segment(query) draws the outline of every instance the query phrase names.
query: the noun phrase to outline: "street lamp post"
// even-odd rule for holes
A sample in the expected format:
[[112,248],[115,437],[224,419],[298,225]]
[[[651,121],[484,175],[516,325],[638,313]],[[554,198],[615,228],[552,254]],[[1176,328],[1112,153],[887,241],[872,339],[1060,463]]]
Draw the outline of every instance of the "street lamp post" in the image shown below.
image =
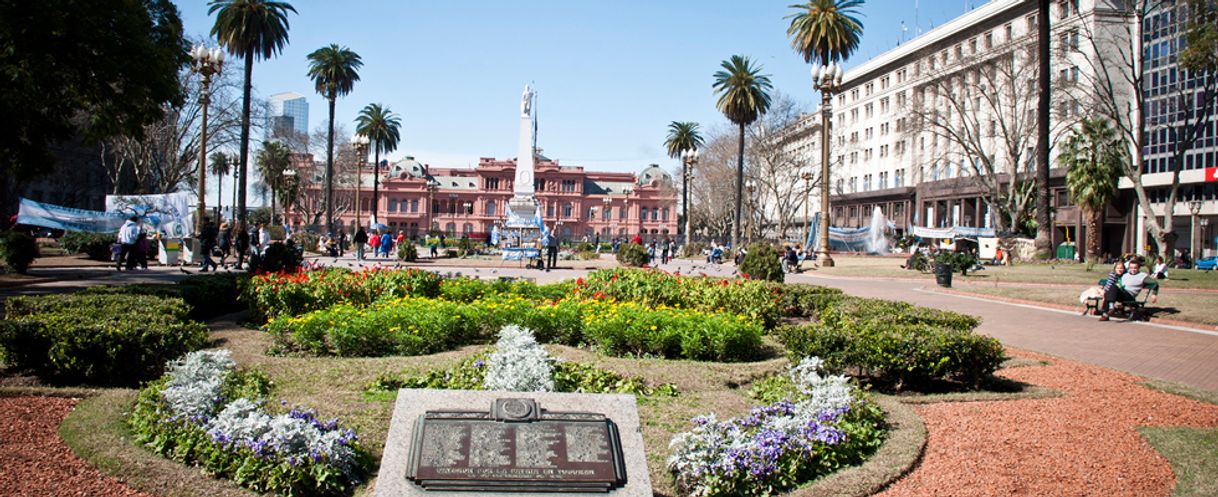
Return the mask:
[[830,221],[829,208],[829,191],[830,136],[832,113],[832,95],[841,88],[843,72],[843,67],[831,61],[828,65],[812,67],[811,74],[814,86],[822,93],[822,113],[821,132],[822,141],[821,208],[821,218],[818,224],[820,244],[816,251],[821,267],[830,267],[835,266],[829,251],[829,225]]
[[207,128],[208,109],[210,101],[210,86],[212,76],[220,73],[225,59],[225,53],[218,48],[208,49],[201,44],[197,44],[191,51],[192,61],[192,70],[201,75],[202,79],[200,102],[202,109],[202,115],[198,177],[197,206],[195,240],[202,233],[206,214],[205,190],[206,186]]
[[[362,205],[360,197],[362,186],[362,171],[368,151],[370,140],[365,136],[357,133],[352,138],[352,144],[356,152],[358,158],[357,165],[357,176],[355,202],[356,226],[362,226],[360,216],[362,209]],[[370,220],[370,224],[376,224],[376,207],[374,203]]]
[[[612,233],[608,229],[610,225],[609,219],[612,217],[612,206],[611,204],[612,200],[608,195],[602,198],[603,208],[601,218],[603,225],[600,230],[607,238],[611,238]],[[599,244],[596,249],[599,253]]]
[[1190,259],[1194,262],[1197,258],[1197,252],[1196,243],[1198,239],[1197,226],[1198,217],[1203,203],[1199,200],[1194,200],[1189,202],[1189,209],[1191,216],[1190,221],[1190,238],[1189,248]]
[[691,236],[691,214],[689,206],[689,187],[693,178],[693,169],[697,162],[699,157],[699,151],[695,148],[682,151],[681,156],[684,165],[683,172],[683,210],[685,218],[684,229],[685,236],[684,245],[688,246],[692,240]]
[[[812,189],[812,184],[813,174],[810,172],[804,172],[800,177],[805,180],[806,186],[804,212],[805,224],[806,226],[804,240],[810,240],[811,220],[809,216],[810,202],[810,196]],[[806,251],[809,247],[804,247]]]
[[746,183],[746,188],[748,192],[749,210],[747,240],[750,245],[753,240],[753,235],[756,230],[756,210],[755,193],[757,185],[754,179],[749,179]]
[[629,197],[633,190],[632,188],[628,187],[623,190],[624,196],[625,216],[624,220],[626,225],[626,235],[630,240],[631,231],[630,224],[632,217],[631,213],[629,209]]
[[292,232],[293,223],[290,216],[292,203],[299,193],[299,184],[296,180],[298,173],[294,168],[288,168],[284,173],[285,184],[290,185],[292,194],[283,200],[292,200],[283,202],[284,212],[284,224],[289,228],[288,231]]

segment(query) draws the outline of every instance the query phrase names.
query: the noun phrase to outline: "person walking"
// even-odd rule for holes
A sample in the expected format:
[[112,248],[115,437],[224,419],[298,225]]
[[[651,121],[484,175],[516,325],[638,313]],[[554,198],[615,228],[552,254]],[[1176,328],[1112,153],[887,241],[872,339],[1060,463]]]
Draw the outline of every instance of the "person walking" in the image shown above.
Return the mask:
[[258,238],[258,252],[259,256],[264,256],[266,249],[271,245],[271,235],[269,229],[265,224],[259,225]]
[[399,230],[398,234],[395,240],[395,245],[399,251],[403,247],[406,241],[406,237],[403,230]]
[[365,256],[365,245],[368,241],[368,235],[362,226],[358,228],[358,229],[353,238],[355,246],[357,260],[364,260]]
[[219,266],[227,268],[226,260],[230,254],[232,246],[232,230],[228,223],[221,223],[218,235],[217,243],[219,250]]
[[548,238],[546,246],[547,259],[546,270],[547,272],[555,268],[556,265],[559,242],[557,234],[552,231]]
[[344,230],[339,230],[337,249],[338,253],[338,257],[342,257],[345,253],[348,243],[348,237]]
[[148,270],[148,263],[149,241],[146,233],[141,230],[141,231],[137,238],[135,252],[137,258],[137,262],[142,270]]
[[670,255],[672,248],[672,241],[666,238],[661,242],[661,246],[662,264],[668,264],[670,259]]
[[201,255],[200,272],[208,272],[209,270],[218,268],[217,264],[212,258],[212,252],[216,249],[218,234],[216,225],[208,218],[204,218],[204,225],[199,236],[199,243]]
[[117,241],[120,246],[119,256],[116,259],[116,271],[121,271],[125,261],[127,271],[134,270],[135,262],[134,253],[141,229],[138,223],[139,218],[135,216],[131,216],[121,227],[118,234]]
[[379,230],[373,230],[370,236],[369,244],[374,258],[379,257],[380,250],[379,249],[381,242],[381,238]]
[[233,243],[234,248],[236,252],[236,259],[234,269],[240,270],[244,265],[250,246],[250,239],[249,232],[244,229],[237,229],[236,232]]

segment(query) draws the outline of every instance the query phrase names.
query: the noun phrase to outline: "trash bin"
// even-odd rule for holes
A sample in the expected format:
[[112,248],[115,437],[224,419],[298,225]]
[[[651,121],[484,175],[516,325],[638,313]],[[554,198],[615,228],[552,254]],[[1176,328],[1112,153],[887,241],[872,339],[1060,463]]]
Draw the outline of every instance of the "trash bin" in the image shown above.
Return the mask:
[[1076,254],[1076,247],[1074,243],[1062,243],[1057,247],[1056,256],[1057,259],[1074,259]]
[[943,287],[950,288],[951,286],[953,269],[951,265],[936,262],[934,268],[937,284]]

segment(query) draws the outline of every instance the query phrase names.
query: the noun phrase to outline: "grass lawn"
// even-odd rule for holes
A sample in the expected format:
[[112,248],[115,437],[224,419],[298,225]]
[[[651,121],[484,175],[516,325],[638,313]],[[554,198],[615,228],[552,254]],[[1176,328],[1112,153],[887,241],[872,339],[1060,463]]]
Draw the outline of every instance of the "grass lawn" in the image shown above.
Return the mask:
[[[1166,318],[1200,324],[1218,326],[1218,312],[1215,311],[1214,302],[1218,300],[1218,295],[1195,293],[1168,293],[1160,294],[1157,304],[1148,304],[1148,310],[1156,317]],[[1083,287],[1075,288],[1046,287],[994,286],[978,286],[959,287],[960,290],[972,293],[1044,302],[1078,307],[1081,313],[1082,306],[1077,299]]]
[[[1038,264],[1005,266],[987,266],[984,270],[964,276],[957,274],[953,276],[954,284],[974,284],[1039,283],[1086,286],[1095,284],[1097,280],[1105,278],[1110,268],[1106,266],[1097,266],[1088,272],[1084,264]],[[904,257],[842,256],[834,256],[835,266],[831,268],[818,268],[812,274],[835,276],[902,278],[924,279],[929,282],[934,282],[934,274],[901,269]],[[1218,289],[1218,271],[1206,271],[1171,269],[1171,279],[1163,284],[1168,287],[1186,289]]]
[[1176,497],[1198,497],[1218,495],[1218,480],[1213,476],[1218,475],[1218,453],[1215,449],[1218,445],[1218,429],[1205,429],[1178,427],[1143,427],[1138,430],[1155,449],[1169,461],[1176,478],[1176,486],[1172,495]]

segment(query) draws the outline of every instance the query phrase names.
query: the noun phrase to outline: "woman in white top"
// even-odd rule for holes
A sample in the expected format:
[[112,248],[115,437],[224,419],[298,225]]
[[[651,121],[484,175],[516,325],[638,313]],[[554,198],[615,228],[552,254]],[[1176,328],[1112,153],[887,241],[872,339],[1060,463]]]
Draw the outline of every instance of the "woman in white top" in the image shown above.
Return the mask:
[[1151,271],[1151,275],[1156,279],[1168,279],[1168,269],[1166,264],[1161,256],[1156,258],[1156,263]]
[[259,254],[262,254],[271,243],[271,238],[269,230],[266,228],[265,224],[261,224],[263,225],[259,225],[258,244],[258,248]]

